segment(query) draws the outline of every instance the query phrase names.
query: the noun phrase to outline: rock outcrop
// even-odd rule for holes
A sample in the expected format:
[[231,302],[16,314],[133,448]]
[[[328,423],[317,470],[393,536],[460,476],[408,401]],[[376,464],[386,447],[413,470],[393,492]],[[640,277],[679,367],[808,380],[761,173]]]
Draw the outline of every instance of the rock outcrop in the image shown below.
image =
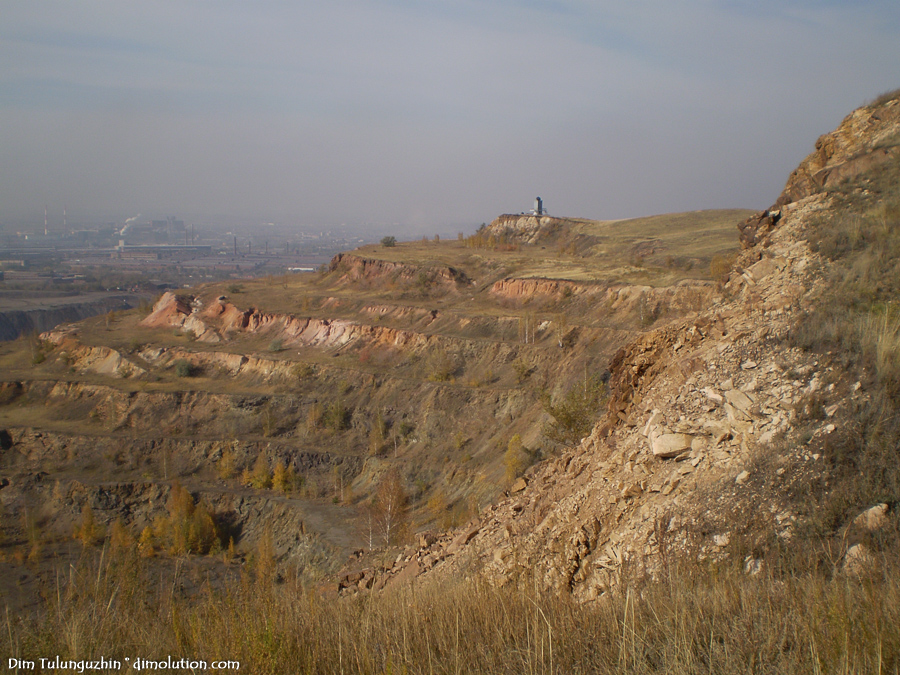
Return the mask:
[[335,256],[329,264],[329,272],[339,272],[346,282],[357,282],[361,280],[387,280],[410,284],[438,284],[449,289],[468,285],[470,281],[464,272],[453,267],[433,265],[418,266],[402,263],[363,257],[354,254],[342,253]]
[[768,235],[778,226],[782,207],[806,199],[886,163],[900,161],[900,100],[894,98],[881,105],[860,108],[848,115],[837,129],[820,137],[816,142],[815,148],[790,175],[784,189],[772,207],[749,218],[739,225],[741,245],[745,249],[769,243]]
[[546,216],[504,214],[496,218],[487,228],[488,236],[493,236],[499,241],[504,241],[508,243],[519,243],[534,244],[560,232],[570,221],[554,217]]

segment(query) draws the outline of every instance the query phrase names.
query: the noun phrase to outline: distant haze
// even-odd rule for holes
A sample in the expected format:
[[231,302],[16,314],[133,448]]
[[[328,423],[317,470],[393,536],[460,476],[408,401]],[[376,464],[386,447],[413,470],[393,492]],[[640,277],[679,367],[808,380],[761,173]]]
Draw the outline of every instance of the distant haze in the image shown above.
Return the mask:
[[603,219],[717,207],[765,208],[775,199],[790,171],[846,113],[884,91],[900,86],[900,4],[895,0],[639,0],[631,2],[572,0],[332,0],[321,2],[270,0],[149,0],[137,3],[89,0],[5,0],[0,19],[0,221],[43,218],[45,204],[57,220],[65,205],[70,221],[154,214],[356,226],[363,232],[391,222],[422,233],[486,222],[499,213],[528,210],[539,194],[552,214]]

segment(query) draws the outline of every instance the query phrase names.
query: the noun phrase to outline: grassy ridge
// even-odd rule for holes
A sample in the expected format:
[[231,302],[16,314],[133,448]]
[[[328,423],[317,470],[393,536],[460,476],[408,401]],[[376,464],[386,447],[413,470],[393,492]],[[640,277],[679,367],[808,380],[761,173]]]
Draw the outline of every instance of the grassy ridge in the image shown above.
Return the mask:
[[362,256],[397,262],[419,262],[429,265],[459,267],[475,280],[498,274],[526,278],[546,278],[588,282],[596,281],[638,283],[656,286],[671,284],[685,278],[710,279],[710,261],[717,255],[729,255],[738,249],[736,225],[754,212],[746,209],[721,209],[658,215],[617,221],[597,221],[581,219],[566,219],[562,230],[539,244],[506,245],[501,243],[494,247],[467,248],[465,241],[417,241],[400,243],[392,247],[372,245],[362,247],[355,252]]

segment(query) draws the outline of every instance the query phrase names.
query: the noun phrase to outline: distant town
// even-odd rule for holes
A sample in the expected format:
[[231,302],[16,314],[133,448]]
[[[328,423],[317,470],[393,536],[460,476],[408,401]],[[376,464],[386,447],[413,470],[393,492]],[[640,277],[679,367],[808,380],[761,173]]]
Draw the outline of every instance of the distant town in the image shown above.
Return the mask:
[[129,218],[122,222],[70,225],[64,216],[62,223],[52,223],[45,219],[44,228],[34,222],[24,228],[6,224],[0,231],[0,290],[50,290],[69,288],[73,290],[145,292],[231,278],[242,278],[312,271],[326,263],[337,253],[376,240],[332,230],[312,231],[269,223],[222,231],[196,225],[173,216],[162,219]]
[[71,225],[65,215],[55,223],[48,216],[43,223],[0,223],[0,342],[47,330],[61,322],[73,321],[151,303],[162,291],[222,280],[314,272],[338,253],[377,240],[331,229],[313,230],[272,223],[226,227],[202,227],[173,216],[156,219],[129,218],[124,221]]

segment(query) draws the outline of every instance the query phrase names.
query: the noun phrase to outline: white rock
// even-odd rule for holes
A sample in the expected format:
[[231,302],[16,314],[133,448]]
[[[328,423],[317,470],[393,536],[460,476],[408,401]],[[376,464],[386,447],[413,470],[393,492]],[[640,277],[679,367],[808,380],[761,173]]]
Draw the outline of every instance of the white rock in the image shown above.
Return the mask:
[[739,485],[746,483],[749,477],[749,472],[745,470],[738,474],[735,479],[735,483]]
[[887,521],[888,504],[882,503],[870,508],[858,515],[853,521],[853,525],[869,531],[873,531],[883,527]]
[[710,400],[718,404],[723,403],[724,399],[720,394],[710,387],[705,387],[703,392],[707,397]]
[[676,433],[672,434],[663,434],[656,436],[652,436],[650,440],[653,454],[658,457],[665,458],[671,458],[690,448],[694,437],[689,434]]
[[758,437],[758,443],[762,445],[766,445],[770,443],[776,434],[776,430],[771,430],[765,432]]
[[654,428],[664,424],[665,420],[661,413],[655,410],[654,410],[642,431],[642,435],[649,437]]
[[756,576],[762,571],[763,565],[763,561],[759,559],[756,559],[749,555],[744,561],[744,569],[745,573],[751,576]]
[[742,412],[746,414],[749,410],[753,403],[753,399],[748,394],[735,389],[732,389],[725,392],[725,398],[730,404]]
[[874,568],[875,560],[873,556],[863,544],[856,544],[849,549],[844,558],[842,569],[845,573],[856,575],[862,575]]

